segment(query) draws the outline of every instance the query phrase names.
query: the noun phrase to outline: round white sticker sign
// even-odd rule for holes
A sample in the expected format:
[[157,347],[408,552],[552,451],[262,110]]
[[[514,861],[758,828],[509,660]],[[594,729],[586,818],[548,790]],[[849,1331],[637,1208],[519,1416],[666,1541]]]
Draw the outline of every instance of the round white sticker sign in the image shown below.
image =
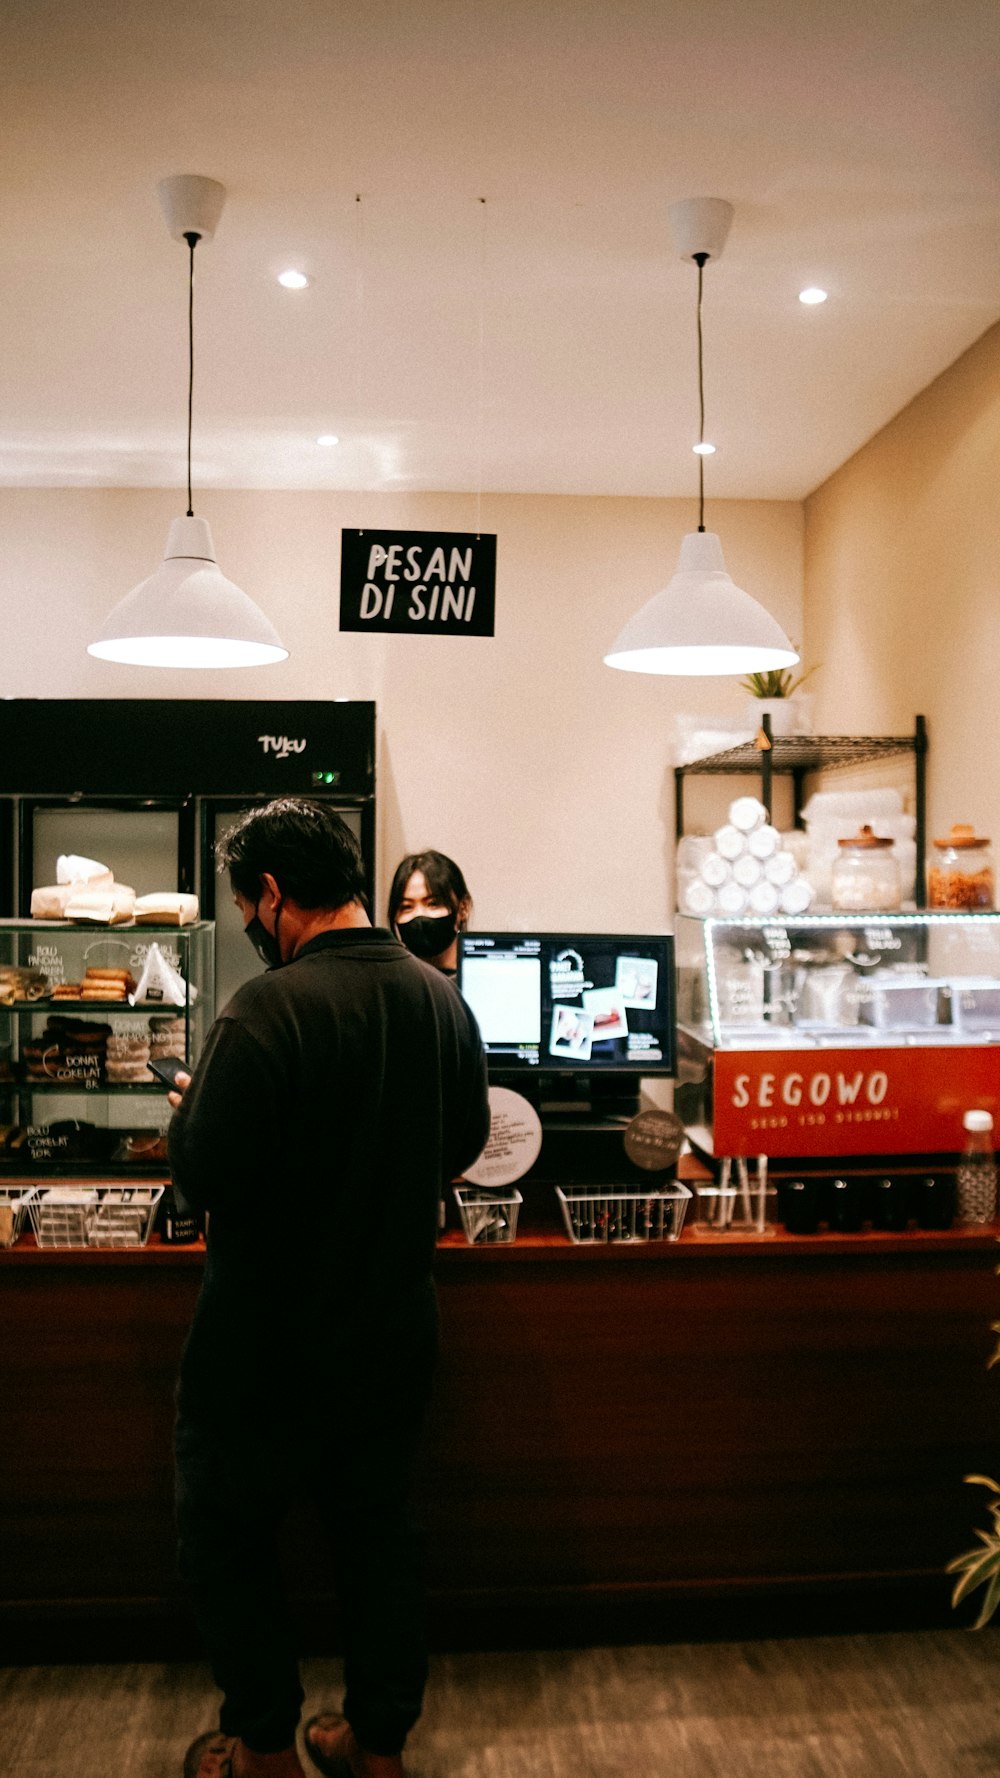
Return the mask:
[[527,1099],[511,1089],[493,1086],[489,1090],[491,1117],[490,1134],[483,1152],[475,1162],[465,1170],[465,1178],[474,1184],[484,1187],[501,1187],[514,1183],[527,1173],[539,1155],[542,1141],[542,1126],[537,1112]]

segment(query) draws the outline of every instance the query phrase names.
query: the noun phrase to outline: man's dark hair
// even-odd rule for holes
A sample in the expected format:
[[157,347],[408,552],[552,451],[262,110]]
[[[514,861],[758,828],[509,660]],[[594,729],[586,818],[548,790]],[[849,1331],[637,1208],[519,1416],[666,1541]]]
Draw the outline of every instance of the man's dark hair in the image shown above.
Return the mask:
[[465,878],[459,866],[448,856],[433,849],[404,857],[396,869],[390,890],[388,904],[388,921],[390,928],[394,928],[397,914],[404,898],[405,890],[411,876],[418,871],[424,876],[427,887],[432,895],[455,914],[461,902],[470,898]]
[[250,902],[258,902],[263,872],[271,873],[282,892],[304,908],[338,908],[356,900],[364,903],[366,884],[360,844],[343,819],[326,804],[301,797],[283,797],[245,811],[215,846],[219,872],[228,870],[233,888]]

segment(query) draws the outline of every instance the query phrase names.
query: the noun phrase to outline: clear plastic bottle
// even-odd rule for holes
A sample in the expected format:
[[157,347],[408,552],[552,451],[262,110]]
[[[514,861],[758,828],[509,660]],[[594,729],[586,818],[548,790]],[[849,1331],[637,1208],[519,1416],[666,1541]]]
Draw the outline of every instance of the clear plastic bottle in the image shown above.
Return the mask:
[[970,1110],[965,1113],[963,1119],[966,1141],[957,1174],[957,1221],[967,1224],[987,1223],[994,1219],[996,1204],[997,1176],[993,1142],[993,1119],[991,1113],[981,1110]]

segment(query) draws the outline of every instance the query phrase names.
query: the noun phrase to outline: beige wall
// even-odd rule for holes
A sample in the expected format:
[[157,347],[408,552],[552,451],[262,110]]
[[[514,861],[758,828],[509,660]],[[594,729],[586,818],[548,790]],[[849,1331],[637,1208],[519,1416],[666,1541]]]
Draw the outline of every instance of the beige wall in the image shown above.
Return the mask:
[[811,682],[817,698],[817,729],[841,733],[894,733],[909,730],[915,710],[927,715],[929,727],[929,822],[932,835],[956,821],[970,821],[1000,842],[1000,776],[998,772],[997,724],[1000,649],[1000,330],[995,326],[806,501],[806,656],[823,664]]
[[[375,698],[379,715],[380,917],[388,875],[404,851],[431,845],[456,855],[470,879],[479,924],[661,931],[672,924],[672,720],[675,709],[737,711],[741,700],[733,681],[679,681],[619,673],[603,666],[601,656],[626,618],[670,577],[682,533],[693,520],[690,502],[556,497],[486,497],[483,527],[498,534],[497,636],[493,641],[340,636],[337,627],[339,532],[346,523],[465,530],[475,523],[472,497],[213,492],[198,507],[212,524],[221,567],[272,615],[292,653],[279,668],[229,673],[146,672],[93,661],[84,649],[112,604],[155,566],[179,502],[173,492],[120,490],[1,490],[6,626],[0,695],[54,697]],[[801,507],[795,503],[719,502],[711,510],[734,578],[768,605],[793,636],[801,635]]]

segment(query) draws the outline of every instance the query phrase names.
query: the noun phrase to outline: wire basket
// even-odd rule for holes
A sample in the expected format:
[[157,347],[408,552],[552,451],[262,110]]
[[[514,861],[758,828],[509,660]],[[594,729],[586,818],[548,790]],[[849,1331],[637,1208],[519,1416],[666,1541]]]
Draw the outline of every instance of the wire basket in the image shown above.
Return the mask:
[[466,1241],[471,1245],[511,1243],[515,1240],[519,1208],[523,1201],[522,1196],[516,1189],[507,1194],[483,1188],[465,1185],[452,1188],[460,1211]]
[[99,1187],[57,1186],[36,1190],[28,1205],[38,1248],[55,1249],[103,1248],[130,1249],[146,1247],[152,1228],[156,1209],[164,1190],[164,1186],[108,1186]]
[[12,1246],[21,1234],[30,1201],[36,1189],[33,1185],[29,1186],[0,1185],[0,1247]]
[[667,1187],[638,1191],[616,1188],[556,1188],[568,1236],[573,1243],[633,1243],[657,1241],[676,1241],[680,1235],[691,1191],[679,1182]]

